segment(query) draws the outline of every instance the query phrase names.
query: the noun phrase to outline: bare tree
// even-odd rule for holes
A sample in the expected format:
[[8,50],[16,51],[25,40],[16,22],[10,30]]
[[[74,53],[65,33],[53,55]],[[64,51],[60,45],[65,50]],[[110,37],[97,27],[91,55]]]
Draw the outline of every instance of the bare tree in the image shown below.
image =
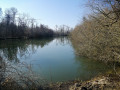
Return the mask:
[[[99,15],[97,14],[101,15],[100,14],[104,16],[105,18],[109,19],[107,23],[109,23],[103,26],[110,26],[115,23],[120,19],[120,1],[118,0],[89,0],[88,5],[93,11],[95,15],[94,14],[93,18],[97,19],[98,23],[99,22],[101,21],[97,18],[95,17]],[[102,25],[102,22],[101,23]]]

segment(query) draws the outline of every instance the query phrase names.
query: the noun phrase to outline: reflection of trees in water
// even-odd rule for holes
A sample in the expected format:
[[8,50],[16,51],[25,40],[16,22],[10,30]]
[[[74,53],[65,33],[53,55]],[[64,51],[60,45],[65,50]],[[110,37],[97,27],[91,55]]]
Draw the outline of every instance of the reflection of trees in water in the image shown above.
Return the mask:
[[[5,63],[3,61],[1,57],[0,58],[0,83],[4,80],[5,76],[5,74],[6,68],[2,68],[5,67]],[[0,85],[0,87],[1,87],[1,86]]]
[[63,46],[67,44],[70,44],[71,43],[69,37],[60,37],[56,38],[56,45],[58,45],[58,44]]
[[77,71],[78,75],[81,75],[81,78],[79,78],[84,80],[85,79],[91,79],[91,77],[93,77],[97,75],[102,74],[110,70],[112,68],[110,66],[105,63],[104,63],[101,61],[91,60],[84,57],[82,57],[76,56],[76,60],[75,58],[76,62],[77,64],[78,62],[78,70]]
[[21,57],[27,57],[27,56],[32,54],[35,53],[38,47],[42,47],[41,48],[45,46],[43,45],[46,45],[52,41],[54,39],[52,38],[48,38],[46,39],[40,39],[26,40],[6,40],[0,41],[0,56],[5,59],[12,61],[18,62],[19,61],[18,56]]
[[26,63],[22,62],[15,65],[13,65],[10,61],[4,60],[0,57],[0,90],[18,90],[16,89],[21,90],[29,90],[27,89],[33,90],[34,87],[34,89],[40,87],[41,84],[42,86],[44,81],[45,82],[42,77],[37,77],[39,76],[35,74],[32,70],[31,66]]

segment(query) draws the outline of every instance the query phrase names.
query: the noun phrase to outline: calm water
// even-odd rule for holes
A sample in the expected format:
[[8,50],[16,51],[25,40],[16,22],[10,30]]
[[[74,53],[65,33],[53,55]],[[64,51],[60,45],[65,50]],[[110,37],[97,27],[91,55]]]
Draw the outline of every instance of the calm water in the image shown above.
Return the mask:
[[66,81],[78,79],[83,80],[88,80],[92,78],[97,75],[101,74],[109,70],[109,67],[103,63],[77,56],[75,53],[74,49],[72,46],[71,41],[67,38],[64,37],[60,38],[55,38],[43,39],[25,40],[17,40],[11,41],[13,40],[0,41],[0,53],[2,57],[10,61],[15,64],[19,63],[20,62],[27,62],[27,63],[32,65],[32,69],[38,74],[43,78],[48,81],[51,82]]

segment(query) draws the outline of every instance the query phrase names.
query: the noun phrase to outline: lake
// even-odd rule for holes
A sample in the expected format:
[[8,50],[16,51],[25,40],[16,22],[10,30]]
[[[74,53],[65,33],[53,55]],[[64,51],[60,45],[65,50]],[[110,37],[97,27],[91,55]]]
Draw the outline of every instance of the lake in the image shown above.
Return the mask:
[[25,62],[31,65],[32,65],[32,70],[38,74],[41,77],[48,82],[56,82],[69,81],[79,79],[84,81],[85,80],[89,80],[94,77],[98,75],[102,74],[108,71],[109,71],[110,67],[106,64],[99,61],[92,60],[79,56],[77,56],[70,40],[68,37],[62,37],[58,38],[53,38],[39,39],[21,40],[1,40],[0,43],[0,53],[3,58],[10,61],[11,62],[16,65],[21,62]]

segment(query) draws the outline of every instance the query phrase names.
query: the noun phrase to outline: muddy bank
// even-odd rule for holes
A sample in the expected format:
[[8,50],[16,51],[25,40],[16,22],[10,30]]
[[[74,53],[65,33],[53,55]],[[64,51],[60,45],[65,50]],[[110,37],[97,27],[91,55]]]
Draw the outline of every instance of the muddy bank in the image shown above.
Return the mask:
[[43,88],[43,90],[120,90],[120,77],[118,75],[112,74],[108,74],[110,75],[103,76],[99,76],[92,79],[91,80],[82,82],[83,81],[74,81],[63,83],[50,84],[48,87]]

